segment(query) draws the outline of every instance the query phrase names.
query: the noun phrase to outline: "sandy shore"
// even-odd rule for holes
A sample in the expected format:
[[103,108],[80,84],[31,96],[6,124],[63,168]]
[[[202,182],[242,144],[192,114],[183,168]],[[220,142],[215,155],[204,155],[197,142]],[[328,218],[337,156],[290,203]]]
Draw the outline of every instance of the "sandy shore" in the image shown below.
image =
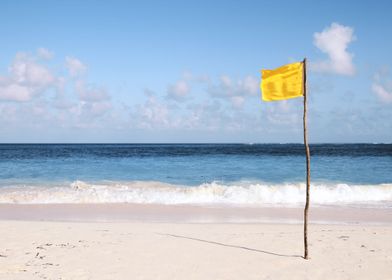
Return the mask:
[[[340,209],[344,218],[341,223],[351,219],[352,224],[310,224],[310,260],[303,260],[302,224],[266,223],[233,222],[232,210],[200,209],[203,217],[209,217],[210,221],[200,223],[185,221],[198,208],[157,206],[161,210],[158,214],[148,207],[132,208],[134,216],[110,222],[91,222],[100,217],[99,210],[101,206],[92,206],[90,215],[77,206],[48,206],[24,206],[0,205],[0,279],[392,279],[392,227],[390,221],[390,209],[384,212],[372,209],[373,214],[380,214],[374,220],[383,220],[376,225],[367,224],[371,209],[346,209],[347,213]],[[258,210],[257,214],[264,213],[262,219],[285,213],[285,209],[277,208],[275,212],[270,209]],[[324,220],[327,210],[313,209],[313,218],[317,221]],[[81,211],[79,222],[71,221],[60,221],[75,215],[76,211]],[[168,215],[174,211],[178,216],[160,220],[156,218]],[[250,209],[242,209],[236,218],[254,211]],[[297,213],[287,216],[290,221],[295,221]],[[113,212],[126,214],[120,207]],[[37,221],[43,218],[46,211],[46,221]],[[224,222],[228,215],[232,222]],[[13,208],[14,213],[4,213]],[[55,212],[62,208],[63,214]],[[330,209],[333,216],[336,209]],[[146,221],[138,221],[135,217]]]
[[[30,204],[0,204],[0,220],[22,220],[57,221],[102,222],[155,222],[178,223],[282,223],[289,224],[303,222],[303,207],[241,207],[217,205],[204,206],[190,205],[173,205],[116,203],[118,204]],[[343,224],[392,225],[392,208],[377,208],[343,207],[331,206],[329,207],[311,207],[310,212],[310,219],[312,223],[335,224]]]

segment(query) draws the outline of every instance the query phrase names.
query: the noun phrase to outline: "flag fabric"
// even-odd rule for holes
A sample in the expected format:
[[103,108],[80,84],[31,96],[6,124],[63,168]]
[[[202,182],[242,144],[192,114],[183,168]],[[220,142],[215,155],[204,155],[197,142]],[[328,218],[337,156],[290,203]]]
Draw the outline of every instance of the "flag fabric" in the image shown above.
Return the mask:
[[303,70],[303,62],[297,62],[295,63],[287,64],[276,69],[272,70],[261,70],[262,78],[260,87],[262,92],[262,99],[265,101],[273,101],[282,100],[299,97],[303,96],[304,89]]

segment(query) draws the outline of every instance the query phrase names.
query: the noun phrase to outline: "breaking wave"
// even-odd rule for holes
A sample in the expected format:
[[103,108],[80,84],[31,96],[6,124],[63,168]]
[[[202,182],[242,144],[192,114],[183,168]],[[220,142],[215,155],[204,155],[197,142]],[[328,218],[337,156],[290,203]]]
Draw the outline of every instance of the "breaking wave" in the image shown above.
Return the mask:
[[[121,182],[109,182],[89,183],[81,181],[75,181],[68,185],[58,186],[9,186],[0,188],[0,203],[37,204],[82,203],[123,203],[168,204],[217,204],[259,206],[270,206],[274,205],[285,206],[303,205],[305,198],[305,183],[300,183],[273,184],[249,182],[241,182],[230,184],[224,184],[217,182],[207,183],[196,186],[187,186],[175,185],[159,182],[143,181]],[[313,205],[334,205],[351,204],[370,205],[378,207],[392,207],[392,184],[366,185],[354,185],[339,183],[316,183],[311,185],[311,201]]]

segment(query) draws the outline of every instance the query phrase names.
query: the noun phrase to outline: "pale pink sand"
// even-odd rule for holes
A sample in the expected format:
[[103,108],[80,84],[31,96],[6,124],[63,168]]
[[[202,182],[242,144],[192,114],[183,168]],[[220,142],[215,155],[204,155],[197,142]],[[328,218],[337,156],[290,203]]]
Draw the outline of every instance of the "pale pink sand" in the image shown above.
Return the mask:
[[[216,205],[212,206],[178,205],[139,204],[116,204],[35,204],[31,205],[15,204],[0,204],[0,220],[42,220],[49,221],[53,220],[58,221],[121,221],[144,222],[175,222],[228,223],[302,223],[303,217],[303,208],[269,207],[232,207]],[[376,208],[342,207],[311,207],[310,212],[310,220],[312,223],[347,224],[392,224],[392,208],[386,208],[382,209]]]
[[[361,223],[344,225],[314,224],[309,225],[310,260],[304,260],[301,256],[303,252],[302,224],[237,223],[233,221],[246,221],[245,216],[250,215],[250,220],[260,217],[264,220],[296,220],[301,218],[301,209],[237,209],[178,206],[153,206],[147,207],[131,205],[86,205],[82,206],[62,205],[20,206],[0,205],[0,279],[204,279],[384,279],[392,279],[392,228],[390,224],[390,210],[370,209],[311,209],[315,221],[330,220],[340,216],[340,222]],[[94,220],[108,220],[117,215],[125,215],[109,222],[87,222]],[[63,221],[72,218],[79,217],[79,222]],[[369,225],[372,220],[385,225]],[[26,220],[35,218],[35,221],[14,221],[19,218]],[[195,223],[199,218],[210,223]],[[42,218],[52,221],[36,221]],[[14,213],[4,213],[10,210]]]

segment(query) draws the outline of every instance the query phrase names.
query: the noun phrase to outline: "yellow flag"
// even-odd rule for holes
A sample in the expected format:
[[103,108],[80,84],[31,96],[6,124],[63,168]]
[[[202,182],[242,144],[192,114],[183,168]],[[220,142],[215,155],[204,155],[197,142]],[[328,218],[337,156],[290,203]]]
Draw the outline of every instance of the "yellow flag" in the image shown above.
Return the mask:
[[282,100],[299,97],[303,96],[304,87],[303,82],[303,62],[298,62],[285,65],[273,70],[262,70],[262,80],[260,85],[262,93],[262,99],[265,101],[271,101]]

